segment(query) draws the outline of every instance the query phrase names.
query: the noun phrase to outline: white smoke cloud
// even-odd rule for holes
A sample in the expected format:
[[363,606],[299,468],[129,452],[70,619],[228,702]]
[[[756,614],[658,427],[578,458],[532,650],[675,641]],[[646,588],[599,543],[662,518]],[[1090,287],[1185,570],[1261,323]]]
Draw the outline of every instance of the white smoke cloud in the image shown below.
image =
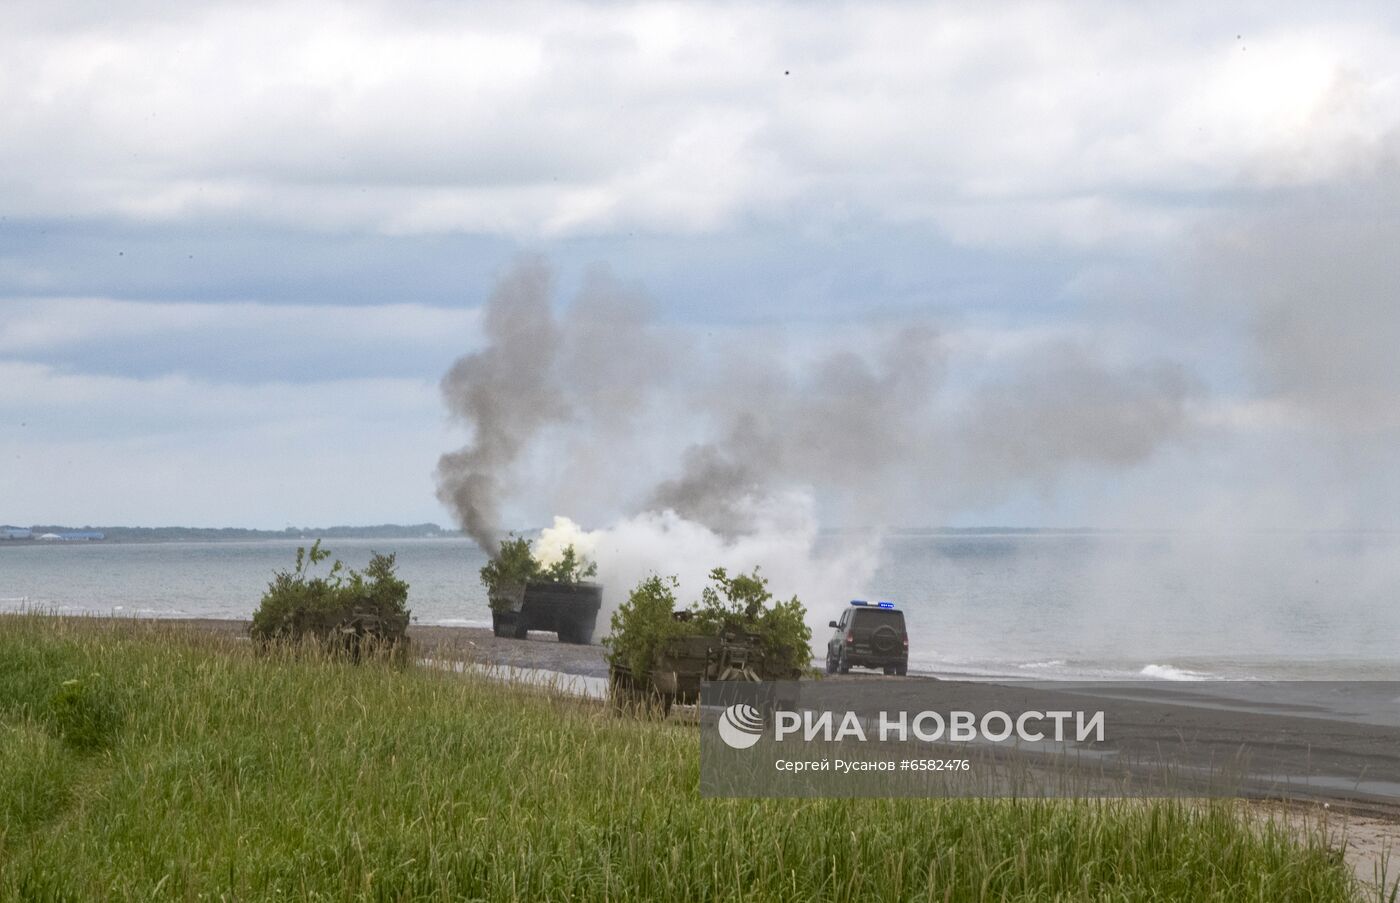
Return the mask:
[[740,536],[727,536],[669,510],[651,511],[626,518],[606,528],[588,531],[565,517],[556,517],[552,526],[543,530],[535,547],[537,560],[554,561],[568,543],[598,564],[598,580],[604,587],[604,605],[598,621],[598,637],[608,633],[611,616],[634,586],[653,575],[676,576],[680,584],[679,599],[682,605],[697,601],[713,567],[725,567],[731,574],[759,568],[776,600],[796,596],[804,603],[815,643],[822,636],[831,606],[866,590],[879,564],[881,540],[879,533],[866,533],[854,538],[821,534],[814,498],[810,492],[794,491],[748,500],[750,531]]
[[561,561],[567,549],[571,547],[580,558],[589,561],[596,561],[596,552],[599,533],[587,531],[568,517],[555,516],[552,525],[541,530],[539,536],[532,545],[532,555],[539,564],[548,567]]

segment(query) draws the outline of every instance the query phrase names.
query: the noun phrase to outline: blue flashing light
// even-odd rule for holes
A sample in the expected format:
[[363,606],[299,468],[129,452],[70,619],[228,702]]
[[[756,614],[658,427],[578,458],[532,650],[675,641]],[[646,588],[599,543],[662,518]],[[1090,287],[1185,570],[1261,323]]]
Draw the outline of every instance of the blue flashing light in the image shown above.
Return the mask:
[[884,609],[893,609],[897,606],[892,602],[886,601],[882,601],[877,603],[877,607]]
[[850,603],[853,606],[867,606],[871,604],[867,601],[861,600],[851,600]]

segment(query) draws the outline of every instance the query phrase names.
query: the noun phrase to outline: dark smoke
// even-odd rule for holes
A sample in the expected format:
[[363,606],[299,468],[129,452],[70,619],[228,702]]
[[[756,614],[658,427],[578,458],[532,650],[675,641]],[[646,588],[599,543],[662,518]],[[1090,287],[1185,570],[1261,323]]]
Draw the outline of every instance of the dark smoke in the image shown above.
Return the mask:
[[872,499],[881,497],[892,476],[916,463],[925,451],[915,436],[941,383],[944,355],[936,332],[924,324],[900,326],[878,343],[872,360],[849,350],[824,356],[808,366],[791,369],[749,361],[745,369],[723,358],[711,365],[720,382],[701,396],[697,406],[724,424],[720,438],[688,448],[681,460],[681,475],[660,484],[645,501],[648,509],[669,508],[726,536],[748,531],[754,502],[785,488],[814,485]]
[[763,458],[753,446],[758,440],[749,430],[742,427],[729,443],[696,445],[685,450],[681,462],[681,476],[663,481],[651,493],[643,507],[648,510],[672,510],[684,518],[706,525],[721,535],[730,536],[745,532],[750,525],[749,515],[741,506],[744,501],[764,494],[767,474],[755,464]]
[[550,308],[550,280],[543,264],[532,260],[518,267],[491,296],[486,315],[487,347],[458,361],[442,383],[450,411],[473,428],[472,444],[442,458],[438,469],[440,497],[451,505],[464,529],[489,551],[497,549],[501,508],[514,470],[534,452],[547,448],[545,471],[571,476],[569,491],[552,490],[574,513],[590,495],[616,513],[669,510],[729,537],[751,532],[764,505],[792,491],[815,490],[833,513],[845,518],[926,523],[949,516],[960,506],[999,500],[1027,483],[1045,487],[1070,467],[1118,469],[1135,465],[1188,430],[1187,407],[1195,388],[1178,367],[1160,362],[1111,366],[1082,344],[1047,344],[1020,355],[1002,380],[949,382],[949,350],[931,323],[905,322],[845,335],[842,349],[799,363],[766,340],[735,333],[706,344],[665,334],[651,324],[647,302],[607,277],[595,276],[561,317]]
[[650,309],[642,295],[600,272],[589,276],[572,306],[561,319],[552,310],[552,279],[548,267],[536,258],[517,263],[494,290],[485,306],[484,331],[487,346],[456,361],[440,384],[450,414],[473,430],[470,445],[440,457],[437,469],[438,496],[453,511],[461,528],[492,556],[497,552],[502,531],[501,505],[509,489],[514,467],[549,426],[570,426],[596,438],[625,427],[652,380],[663,379],[668,371],[665,346],[649,332]]
[[845,514],[864,522],[894,516],[919,524],[971,504],[999,501],[1020,485],[1050,486],[1068,467],[1123,469],[1142,462],[1163,444],[1185,435],[1191,427],[1186,406],[1198,388],[1179,366],[1163,362],[1110,367],[1082,345],[1060,342],[1024,355],[1006,378],[975,386],[956,404],[945,380],[948,357],[937,333],[923,325],[901,327],[878,344],[870,359],[848,352],[835,353],[796,373],[764,372],[710,394],[704,406],[726,425],[719,439],[690,447],[681,459],[681,474],[657,486],[644,507],[667,508],[729,536],[748,531],[755,501],[789,486],[813,486],[845,495]]
[[493,557],[499,549],[501,498],[508,469],[543,425],[565,412],[552,372],[560,334],[550,309],[551,277],[541,261],[527,261],[517,266],[492,293],[485,308],[484,329],[488,344],[482,351],[459,358],[441,382],[448,410],[474,430],[470,446],[442,456],[437,466],[438,497],[453,510],[462,529]]

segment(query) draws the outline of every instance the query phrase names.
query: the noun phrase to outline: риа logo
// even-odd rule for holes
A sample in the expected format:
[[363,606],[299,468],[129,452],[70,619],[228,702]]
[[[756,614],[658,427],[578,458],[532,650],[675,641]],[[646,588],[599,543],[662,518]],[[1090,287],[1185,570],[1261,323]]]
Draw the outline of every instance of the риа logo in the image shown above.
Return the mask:
[[718,729],[721,739],[730,747],[736,749],[748,749],[757,743],[763,733],[764,721],[762,713],[752,706],[745,704],[735,704],[726,708],[721,714],[718,720]]

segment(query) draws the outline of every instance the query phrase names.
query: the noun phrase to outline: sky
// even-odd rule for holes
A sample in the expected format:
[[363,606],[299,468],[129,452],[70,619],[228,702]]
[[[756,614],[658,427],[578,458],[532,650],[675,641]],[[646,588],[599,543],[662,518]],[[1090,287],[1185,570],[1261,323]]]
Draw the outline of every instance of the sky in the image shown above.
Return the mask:
[[[753,420],[830,453],[778,454],[767,478],[812,487],[828,524],[1400,528],[1400,70],[1400,17],[1393,4],[1180,4],[1164,9],[1109,3],[299,3],[15,2],[0,8],[0,523],[285,526],[453,520],[434,490],[438,458],[473,437],[444,402],[441,381],[455,360],[486,347],[485,304],[524,264],[545,267],[560,318],[602,283],[645,308],[649,349],[619,346],[617,354],[654,364],[625,378],[650,390],[624,431],[585,393],[567,427],[513,463],[502,518],[523,527],[566,513],[596,526],[679,487],[719,434]],[[822,405],[860,382],[900,392],[901,405]],[[928,357],[886,341],[913,328],[937,337]],[[665,376],[654,343],[688,350]]]

